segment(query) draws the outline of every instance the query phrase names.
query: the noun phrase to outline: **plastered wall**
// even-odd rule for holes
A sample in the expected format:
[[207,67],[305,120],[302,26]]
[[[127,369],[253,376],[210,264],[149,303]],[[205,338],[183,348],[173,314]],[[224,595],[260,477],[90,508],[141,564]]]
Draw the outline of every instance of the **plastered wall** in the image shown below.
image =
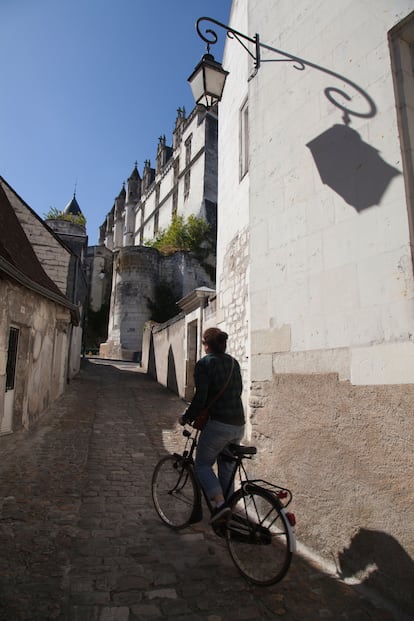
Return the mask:
[[19,329],[18,351],[16,364],[15,397],[12,431],[29,427],[51,402],[63,392],[66,378],[66,374],[70,328],[70,315],[68,310],[7,280],[0,280],[0,295],[3,302],[0,316],[2,341],[0,345],[0,418],[3,414],[4,393],[9,327],[13,326]]

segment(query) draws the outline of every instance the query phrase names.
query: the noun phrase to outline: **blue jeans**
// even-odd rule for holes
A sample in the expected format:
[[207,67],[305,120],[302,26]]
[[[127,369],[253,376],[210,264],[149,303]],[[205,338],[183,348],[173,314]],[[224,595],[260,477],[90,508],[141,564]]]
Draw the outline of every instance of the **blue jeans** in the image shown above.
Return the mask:
[[[215,420],[209,420],[206,425],[199,438],[195,461],[195,471],[200,482],[209,499],[226,492],[232,476],[234,468],[234,462],[230,462],[223,459],[220,455],[225,448],[230,443],[239,444],[244,434],[244,426],[229,425]],[[216,461],[218,466],[218,479],[212,467]],[[233,487],[228,491],[228,497],[233,491]]]

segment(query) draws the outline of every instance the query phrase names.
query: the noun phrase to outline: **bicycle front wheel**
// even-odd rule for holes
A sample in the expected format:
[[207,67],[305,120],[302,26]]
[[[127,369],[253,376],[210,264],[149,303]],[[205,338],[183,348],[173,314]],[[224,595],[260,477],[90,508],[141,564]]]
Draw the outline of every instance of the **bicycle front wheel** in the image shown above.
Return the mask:
[[287,572],[291,562],[292,552],[290,529],[288,520],[280,503],[272,494],[260,488],[247,486],[247,488],[238,490],[229,500],[232,513],[227,524],[227,545],[233,561],[243,576],[252,583],[262,586],[269,586],[281,580]]
[[177,455],[168,455],[160,460],[155,468],[152,479],[152,496],[155,508],[158,514],[165,524],[173,528],[178,529],[184,528],[194,521],[193,518],[199,503],[199,499],[198,490],[193,473],[183,461],[182,457]]

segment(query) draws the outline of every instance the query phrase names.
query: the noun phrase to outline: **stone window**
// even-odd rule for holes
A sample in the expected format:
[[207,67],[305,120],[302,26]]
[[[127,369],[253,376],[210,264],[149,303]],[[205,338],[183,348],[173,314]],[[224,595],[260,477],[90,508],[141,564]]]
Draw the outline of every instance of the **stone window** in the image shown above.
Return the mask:
[[143,245],[144,228],[145,220],[145,203],[142,203],[141,206],[141,215],[140,234],[140,245]]
[[190,190],[190,170],[189,170],[185,173],[184,182],[184,199],[186,200],[188,198]]
[[156,203],[154,215],[154,237],[156,236],[159,230],[159,213],[160,191],[160,186],[161,185],[157,184],[155,194],[155,203]]
[[185,141],[185,163],[186,171],[184,177],[184,201],[188,198],[190,190],[190,173],[191,157],[191,153],[192,133]]
[[185,166],[187,167],[190,165],[191,161],[191,149],[192,137],[192,133],[185,141]]
[[172,214],[173,218],[177,213],[178,207],[178,191],[176,187],[175,187],[173,192],[172,203]]
[[178,192],[179,170],[179,157],[177,157],[174,162],[173,170],[174,182],[173,193],[172,216],[176,215],[178,208]]
[[246,100],[242,106],[240,110],[239,124],[240,130],[239,138],[240,148],[240,181],[248,171],[249,165],[249,137],[248,114],[248,101]]

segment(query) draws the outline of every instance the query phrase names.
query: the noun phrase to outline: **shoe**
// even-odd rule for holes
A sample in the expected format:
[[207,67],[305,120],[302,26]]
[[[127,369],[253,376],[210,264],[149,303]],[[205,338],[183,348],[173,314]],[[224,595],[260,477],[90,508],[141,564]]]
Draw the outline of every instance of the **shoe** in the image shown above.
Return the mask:
[[213,510],[212,515],[210,520],[210,524],[215,524],[215,525],[222,522],[225,522],[230,514],[231,514],[231,510],[229,506],[225,503],[217,507]]

